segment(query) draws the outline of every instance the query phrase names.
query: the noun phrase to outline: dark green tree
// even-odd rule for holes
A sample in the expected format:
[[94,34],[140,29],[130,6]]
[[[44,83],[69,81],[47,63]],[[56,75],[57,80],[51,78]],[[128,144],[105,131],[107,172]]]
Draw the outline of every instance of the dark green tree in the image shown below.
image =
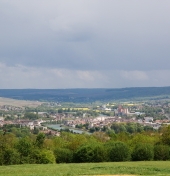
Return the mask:
[[36,143],[35,143],[37,147],[42,148],[44,143],[45,138],[45,134],[43,133],[39,133],[36,138]]
[[132,155],[132,160],[135,161],[146,161],[153,160],[154,154],[153,145],[146,143],[139,143],[134,147],[131,157]]
[[92,143],[94,144],[87,144],[82,146],[78,148],[76,152],[74,154],[74,158],[75,162],[101,162],[105,161],[106,157],[106,151],[102,145],[97,143]]
[[24,118],[32,120],[34,120],[38,119],[38,114],[37,113],[35,114],[36,113],[27,112],[24,114]]
[[13,148],[8,148],[10,149],[5,149],[3,153],[3,159],[2,157],[3,161],[3,164],[6,165],[11,165],[20,164],[20,154]]
[[155,145],[154,148],[154,160],[168,160],[170,157],[169,152],[170,154],[170,150],[169,146],[165,145]]
[[73,160],[73,152],[71,150],[64,148],[58,148],[54,150],[54,153],[56,160],[57,163],[71,163]]
[[164,127],[162,130],[163,134],[162,135],[162,140],[163,144],[168,145],[170,146],[170,124],[168,127]]
[[106,144],[106,148],[108,152],[108,157],[109,161],[125,161],[130,160],[130,150],[128,146],[126,146],[128,145],[122,142],[110,142]]
[[18,142],[16,146],[17,151],[20,153],[20,161],[22,164],[27,163],[29,163],[31,153],[33,149],[33,144],[30,138],[26,137],[25,138],[21,138]]

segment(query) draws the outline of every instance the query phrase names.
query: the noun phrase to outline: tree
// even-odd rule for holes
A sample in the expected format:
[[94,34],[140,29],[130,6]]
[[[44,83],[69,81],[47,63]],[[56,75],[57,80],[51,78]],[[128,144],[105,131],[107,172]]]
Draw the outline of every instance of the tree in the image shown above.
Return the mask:
[[154,155],[153,145],[145,143],[138,143],[133,150],[132,154],[131,157],[132,155],[132,160],[135,161],[148,161],[153,159]]
[[20,153],[20,161],[22,164],[27,163],[29,163],[30,158],[29,158],[33,148],[32,140],[31,142],[30,138],[26,137],[25,138],[21,138],[18,142],[16,146],[17,151]]
[[29,119],[34,120],[38,119],[38,114],[37,113],[35,114],[36,113],[27,112],[24,114],[24,118],[25,118]]
[[108,152],[108,157],[109,161],[126,161],[130,159],[130,152],[129,148],[125,143],[121,142],[110,142],[106,144],[106,148]]
[[170,145],[170,125],[167,127],[166,127],[162,130],[163,132],[162,136],[162,140],[163,144],[168,145]]
[[168,160],[170,156],[169,155],[170,150],[169,146],[165,145],[155,145],[154,148],[154,160]]
[[93,144],[87,144],[82,146],[78,148],[76,152],[74,154],[74,158],[75,162],[100,162],[105,161],[106,157],[106,152],[104,148],[101,144],[95,143],[91,143]]
[[34,126],[33,134],[38,134],[40,130],[38,130],[40,129]]
[[5,165],[9,165],[20,164],[20,156],[18,152],[13,148],[9,148],[11,149],[5,149],[5,150],[3,154],[3,164]]
[[124,124],[121,124],[113,123],[111,127],[111,130],[112,128],[115,132],[116,133],[123,132],[127,132],[126,128]]
[[80,146],[87,142],[87,140],[84,135],[78,134],[75,135],[74,134],[71,140],[70,140],[68,144],[68,148],[73,151],[74,151]]
[[134,123],[128,123],[126,126],[127,132],[131,133],[131,134],[136,132],[137,130],[137,125]]
[[16,137],[12,134],[3,134],[5,135],[0,135],[0,165],[6,164],[4,165],[15,164],[19,164],[19,154],[15,149],[14,147],[17,141]]
[[63,113],[63,110],[62,109],[58,109],[58,113]]
[[138,144],[144,143],[145,144],[146,143],[154,145],[154,143],[158,141],[159,140],[159,136],[155,135],[154,136],[150,135],[147,135],[146,133],[142,133],[138,134],[140,133],[137,134],[132,136],[132,139],[128,141],[129,145],[131,148],[135,148],[136,146],[136,144],[140,143]]
[[73,152],[71,150],[64,148],[58,148],[54,150],[54,153],[56,160],[57,163],[71,163],[73,160]]
[[153,131],[154,130],[153,127],[149,126],[145,125],[147,126],[144,126],[144,131]]
[[16,137],[12,134],[3,134],[5,135],[0,135],[0,153],[2,150],[2,152],[6,150],[7,149],[14,148],[15,144],[16,146],[17,141]]
[[98,132],[94,132],[93,135],[97,140],[101,142],[105,142],[109,140],[111,138],[105,133],[100,131]]
[[111,139],[112,140],[116,140],[117,139],[117,135],[116,135],[114,130],[109,130],[109,128],[106,132],[109,136]]
[[30,156],[30,163],[35,164],[46,164],[55,163],[55,157],[52,151],[43,149],[43,150],[38,149],[34,149],[33,151],[32,149],[32,152]]
[[129,140],[131,136],[128,132],[121,132],[117,134],[117,140],[120,141],[125,142],[129,141]]
[[37,135],[36,142],[36,146],[40,148],[44,147],[43,146],[43,145],[45,138],[45,134],[44,133],[40,133]]

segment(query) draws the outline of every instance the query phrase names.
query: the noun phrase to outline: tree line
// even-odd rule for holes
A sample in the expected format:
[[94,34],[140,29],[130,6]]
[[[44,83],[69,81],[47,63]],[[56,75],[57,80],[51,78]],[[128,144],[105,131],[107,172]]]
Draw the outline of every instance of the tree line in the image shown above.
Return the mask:
[[170,160],[170,125],[162,128],[160,132],[156,132],[152,131],[133,133],[131,134],[126,132],[114,133],[109,134],[105,132],[100,131],[96,132],[91,135],[85,134],[75,134],[63,131],[59,136],[52,136],[48,134],[40,133],[36,135],[32,134],[20,136],[16,135],[12,130],[10,133],[0,133],[0,165],[28,164],[32,164],[63,163],[68,163],[99,162],[105,162],[136,161],[159,160]]

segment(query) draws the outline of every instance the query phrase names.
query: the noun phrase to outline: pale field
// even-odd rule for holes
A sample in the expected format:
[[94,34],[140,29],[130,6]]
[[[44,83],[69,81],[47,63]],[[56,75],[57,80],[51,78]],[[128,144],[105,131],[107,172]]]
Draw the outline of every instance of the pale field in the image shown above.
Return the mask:
[[[83,111],[88,111],[90,109],[88,108],[70,108],[70,110],[74,110]],[[62,108],[62,110],[65,110],[69,108],[67,108]]]
[[0,106],[7,105],[18,107],[36,107],[42,104],[44,102],[33,101],[19,100],[6,98],[0,97]]

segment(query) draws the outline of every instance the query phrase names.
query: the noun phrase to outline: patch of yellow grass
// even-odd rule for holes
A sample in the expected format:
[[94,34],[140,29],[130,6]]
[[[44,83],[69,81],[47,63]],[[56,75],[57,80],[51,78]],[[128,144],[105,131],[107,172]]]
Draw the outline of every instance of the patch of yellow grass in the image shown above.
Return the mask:
[[129,106],[134,106],[134,104],[126,104]]
[[[88,111],[90,109],[88,108],[70,108],[70,110],[74,110],[83,111]],[[69,108],[62,108],[62,110],[67,110]]]
[[96,112],[100,112],[100,110],[93,110]]

